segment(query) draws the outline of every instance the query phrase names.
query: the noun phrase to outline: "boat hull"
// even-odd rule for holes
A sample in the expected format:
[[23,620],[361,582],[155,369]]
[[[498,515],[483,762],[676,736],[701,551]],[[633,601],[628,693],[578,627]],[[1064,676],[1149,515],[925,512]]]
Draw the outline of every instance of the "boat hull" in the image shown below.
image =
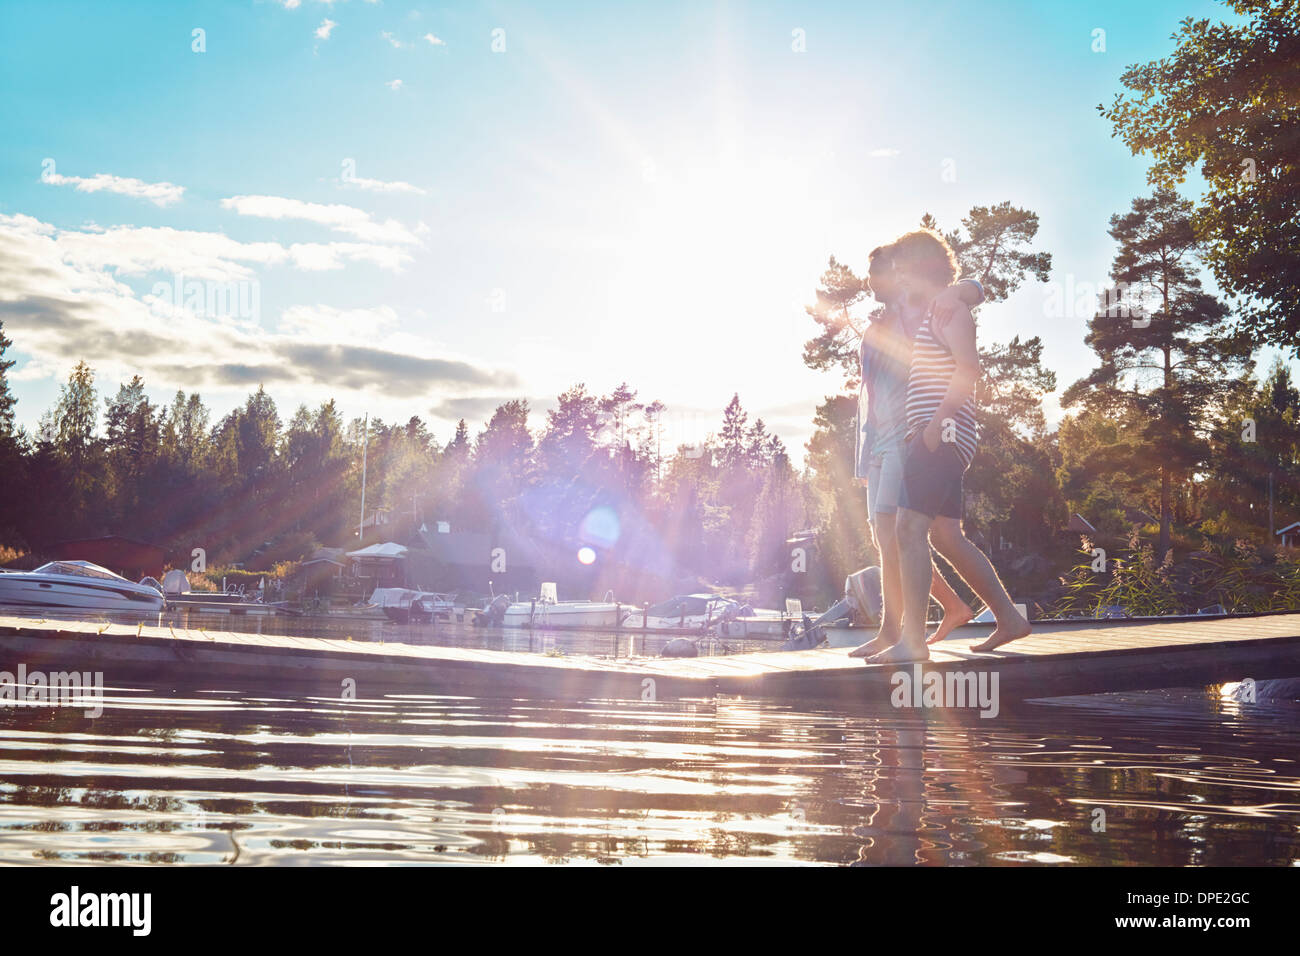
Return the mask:
[[617,627],[619,623],[620,607],[614,604],[597,604],[568,607],[561,605],[539,605],[535,607],[531,605],[515,605],[506,610],[503,620],[503,627],[545,626],[550,627]]
[[743,617],[718,623],[718,635],[724,637],[761,638],[785,638],[792,622],[788,619],[763,617]]
[[693,631],[700,631],[712,624],[717,623],[717,618],[704,615],[687,615],[673,618],[652,616],[647,619],[642,613],[635,613],[627,618],[623,625],[628,629],[641,630],[674,632],[686,630]]
[[163,610],[164,599],[161,593],[114,585],[110,582],[73,585],[36,576],[8,574],[0,576],[0,605],[23,607],[118,611],[153,613]]

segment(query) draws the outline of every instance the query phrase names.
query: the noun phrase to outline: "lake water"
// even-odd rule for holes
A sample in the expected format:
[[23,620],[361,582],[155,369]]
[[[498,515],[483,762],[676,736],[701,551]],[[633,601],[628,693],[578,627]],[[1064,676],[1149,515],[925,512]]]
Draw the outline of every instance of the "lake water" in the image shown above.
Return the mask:
[[[110,690],[101,718],[70,709],[0,708],[0,861],[26,863],[480,863],[1118,864],[1300,865],[1300,703],[1241,704],[1197,688],[1023,703],[991,719],[949,712],[924,717],[721,698],[696,702],[597,701],[572,703],[408,695],[349,701],[215,687],[173,695],[141,687]],[[528,650],[529,635],[456,627],[295,618],[228,618],[222,615],[190,625]],[[533,634],[533,650],[612,654],[615,635]]]

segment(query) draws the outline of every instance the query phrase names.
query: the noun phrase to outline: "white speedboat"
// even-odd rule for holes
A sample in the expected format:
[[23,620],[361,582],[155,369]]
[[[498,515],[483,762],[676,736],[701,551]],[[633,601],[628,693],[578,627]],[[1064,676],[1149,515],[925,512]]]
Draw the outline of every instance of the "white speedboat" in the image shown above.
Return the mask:
[[539,598],[535,600],[513,602],[505,609],[501,624],[506,627],[618,627],[620,617],[626,614],[629,608],[609,600],[600,602],[586,601],[559,601],[554,583],[543,583]]
[[160,590],[148,584],[132,582],[100,566],[84,561],[58,561],[45,564],[32,571],[0,571],[0,605],[98,610],[156,612],[164,607],[164,596]]

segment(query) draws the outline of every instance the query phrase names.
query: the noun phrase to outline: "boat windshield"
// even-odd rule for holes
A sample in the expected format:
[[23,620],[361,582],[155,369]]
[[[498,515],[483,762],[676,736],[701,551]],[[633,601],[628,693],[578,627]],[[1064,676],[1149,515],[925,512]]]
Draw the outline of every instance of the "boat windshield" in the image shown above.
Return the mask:
[[48,563],[37,568],[34,573],[63,575],[120,581],[125,579],[106,569],[88,562],[76,561],[57,561]]
[[649,616],[665,618],[680,617],[683,613],[687,615],[702,615],[707,613],[712,599],[706,596],[689,595],[676,597],[652,606],[646,611]]

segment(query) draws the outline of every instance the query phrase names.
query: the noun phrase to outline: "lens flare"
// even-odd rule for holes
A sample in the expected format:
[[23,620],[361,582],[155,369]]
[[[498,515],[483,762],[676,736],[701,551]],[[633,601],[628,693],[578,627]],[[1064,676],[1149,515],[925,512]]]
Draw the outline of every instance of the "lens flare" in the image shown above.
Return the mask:
[[611,507],[602,505],[594,508],[584,516],[579,527],[579,540],[587,544],[602,548],[612,548],[619,540],[621,533],[621,523],[617,513]]

